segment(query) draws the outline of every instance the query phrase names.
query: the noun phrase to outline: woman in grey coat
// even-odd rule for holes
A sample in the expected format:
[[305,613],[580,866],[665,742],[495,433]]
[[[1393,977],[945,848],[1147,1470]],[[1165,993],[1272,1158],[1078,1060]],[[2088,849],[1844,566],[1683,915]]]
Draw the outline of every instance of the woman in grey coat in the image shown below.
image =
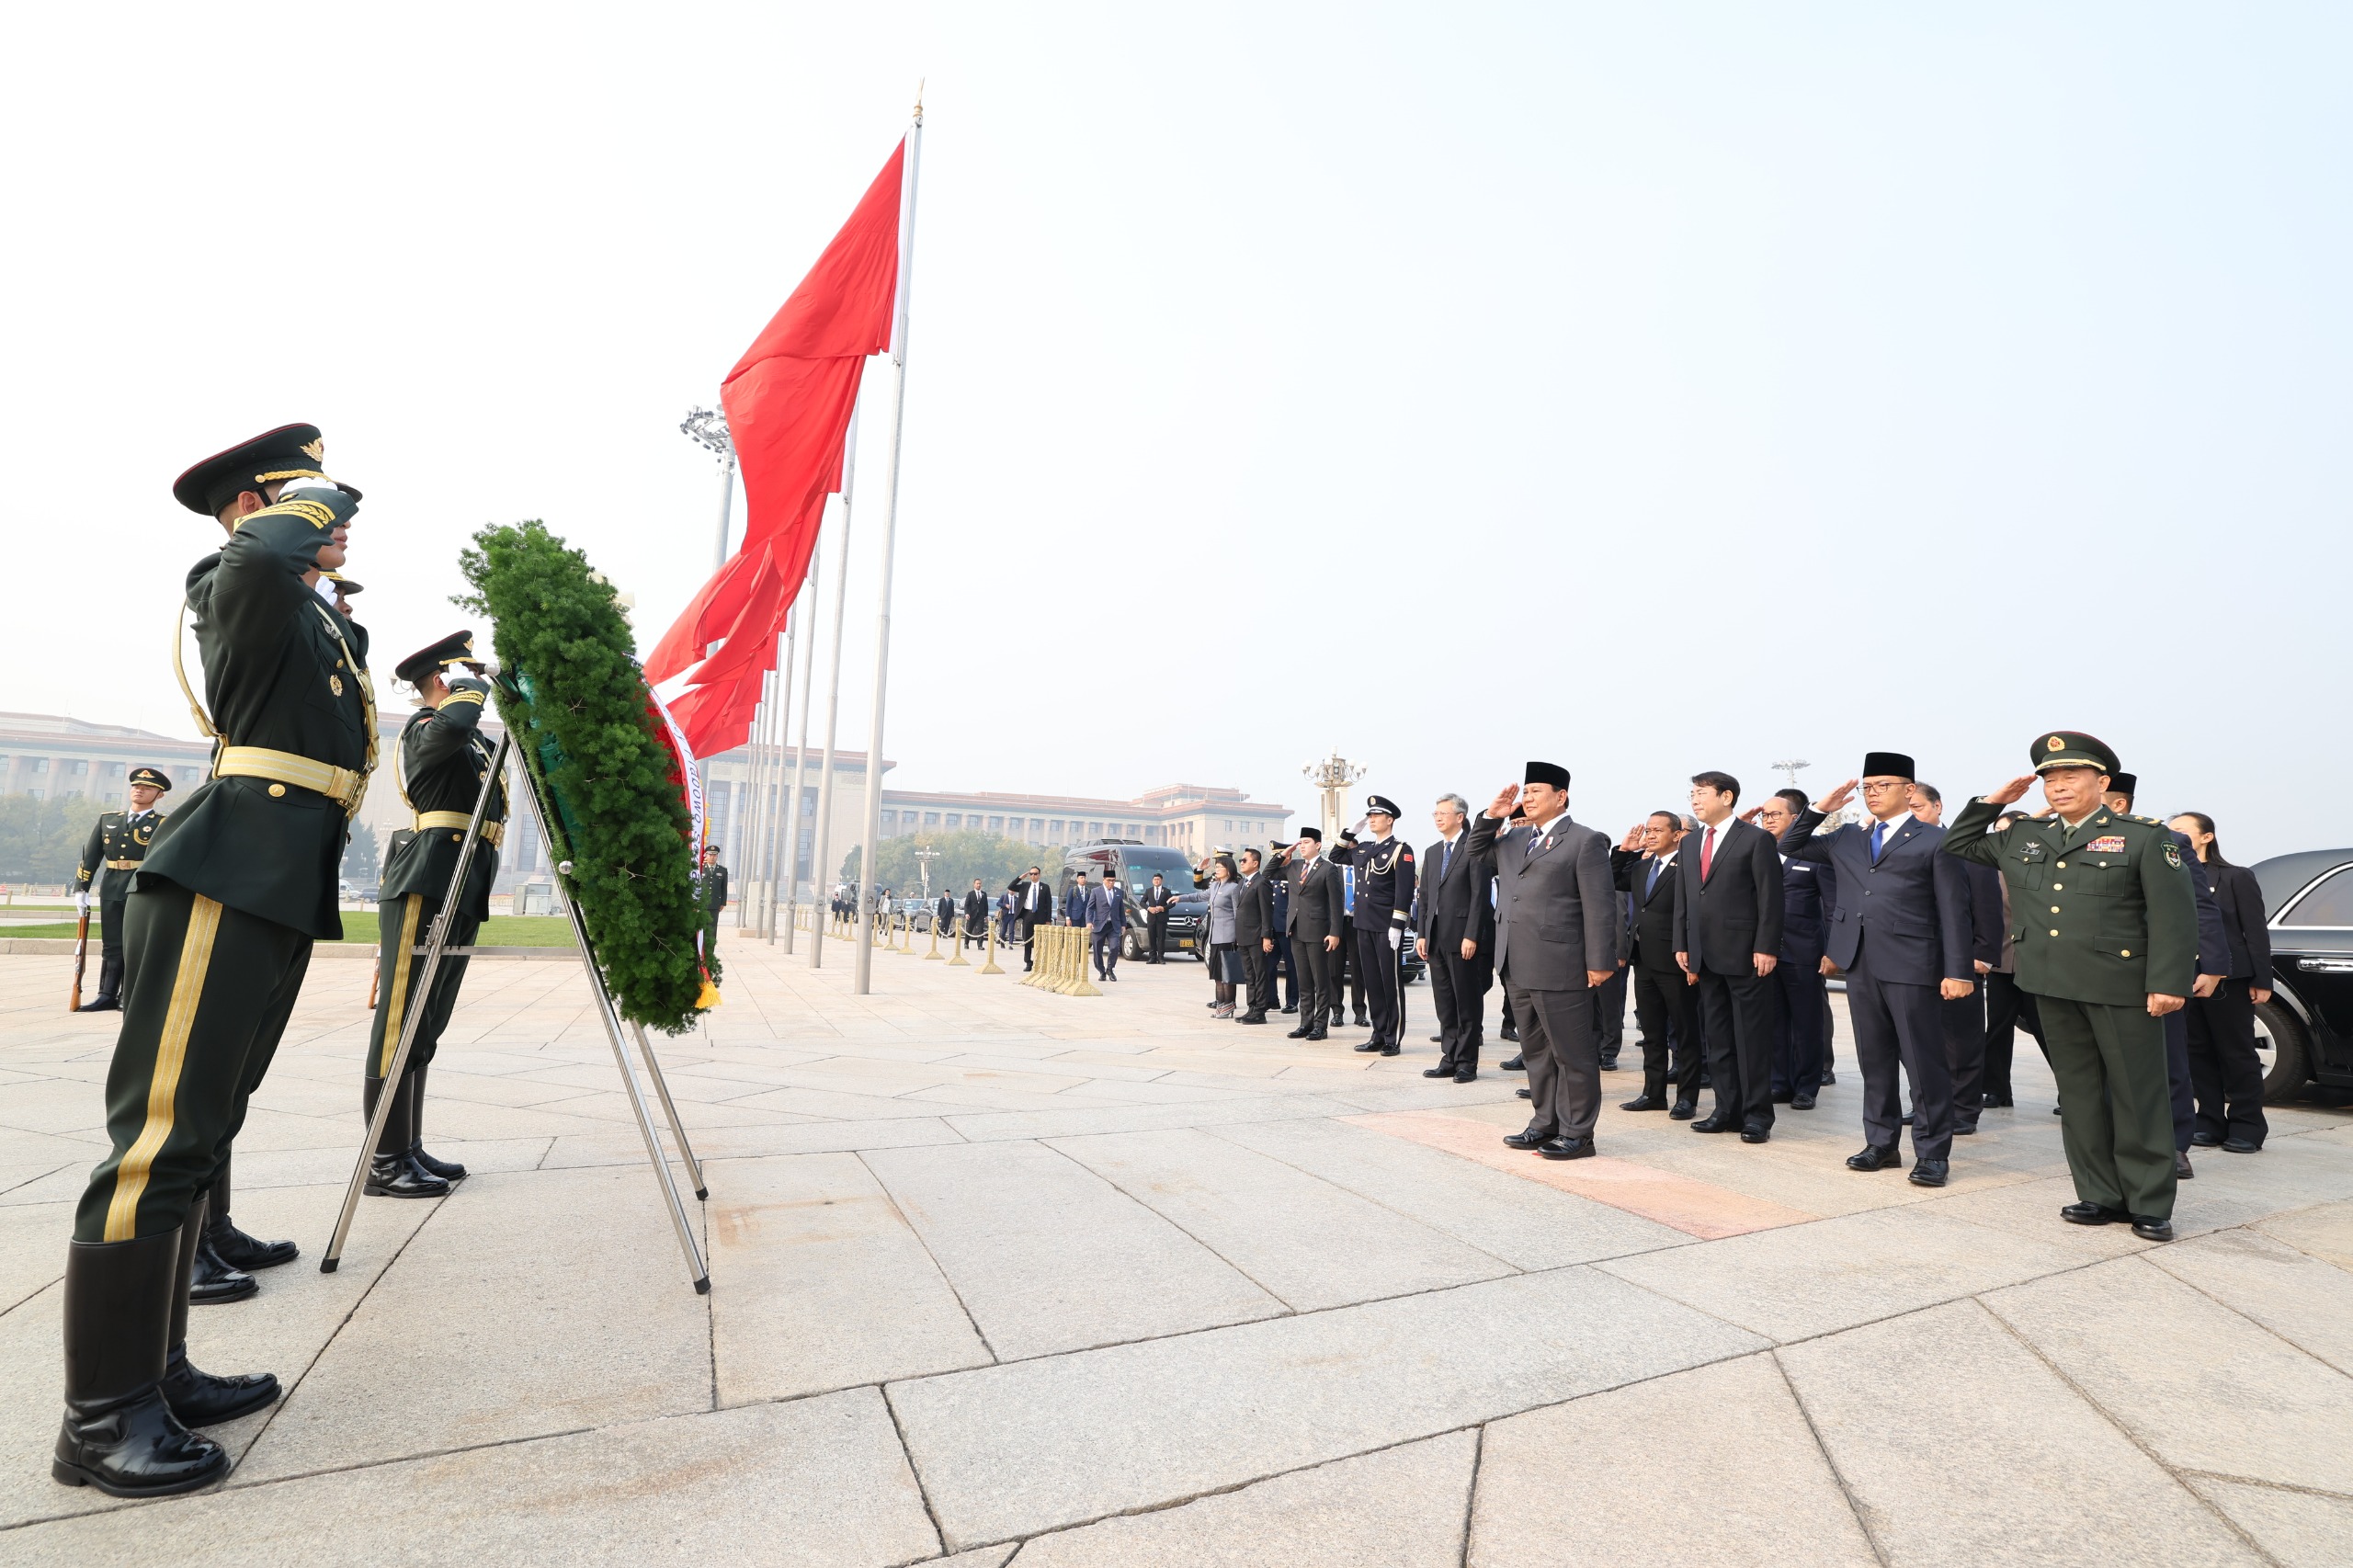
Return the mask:
[[1238,869],[1230,856],[1219,855],[1211,865],[1209,890],[1209,971],[1215,984],[1213,1017],[1226,1019],[1234,1017],[1236,986],[1243,979],[1242,960],[1236,946],[1240,889]]

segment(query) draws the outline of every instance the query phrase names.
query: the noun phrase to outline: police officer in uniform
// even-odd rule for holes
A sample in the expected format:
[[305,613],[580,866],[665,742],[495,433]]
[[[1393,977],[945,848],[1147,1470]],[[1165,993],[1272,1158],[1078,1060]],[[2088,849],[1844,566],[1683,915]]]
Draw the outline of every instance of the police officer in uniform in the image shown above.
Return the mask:
[[97,1166],[78,1204],[63,1290],[65,1411],[51,1468],[56,1480],[127,1497],[192,1491],[222,1479],[232,1464],[224,1448],[194,1431],[267,1406],[279,1392],[274,1376],[217,1377],[193,1368],[185,1346],[188,1285],[210,1191],[225,1210],[227,1151],[295,1002],[315,939],[338,939],[337,871],[374,757],[375,719],[364,635],[317,597],[317,574],[342,566],[358,493],[326,478],[317,428],[287,425],[194,465],[173,486],[176,500],[220,523],[228,538],[186,575],[210,709],[197,708],[201,728],[218,740],[211,776],[154,834],[126,904],[123,1018],[105,1087],[110,1152]]
[[[2086,1226],[2129,1221],[2135,1235],[2153,1241],[2170,1241],[2177,1180],[2164,1017],[2182,1008],[2191,991],[2198,953],[2198,918],[2191,884],[2177,843],[2163,824],[2118,812],[2104,803],[2103,792],[2120,768],[2112,750],[2091,735],[2061,730],[2038,737],[2031,753],[2036,771],[1969,803],[1945,836],[1946,852],[1999,869],[2008,888],[2018,985],[2035,996],[2061,1099],[2063,1143],[2080,1201],[2062,1208],[2062,1218]],[[1987,832],[2004,807],[2021,799],[2039,774],[2053,814]]]
[[1392,835],[1399,809],[1384,796],[1373,795],[1368,798],[1366,825],[1372,837],[1353,846],[1348,859],[1353,870],[1354,905],[1351,915],[1356,965],[1369,997],[1372,1036],[1355,1050],[1392,1057],[1400,1054],[1403,1029],[1400,947],[1409,937],[1415,881],[1415,858],[1410,845]]
[[[470,960],[444,952],[427,996],[415,986],[418,961],[450,886],[467,827],[496,750],[479,728],[489,691],[470,632],[460,631],[407,657],[395,668],[396,678],[415,687],[419,707],[404,727],[396,754],[395,779],[412,816],[411,827],[392,834],[379,894],[380,983],[363,1080],[363,1115],[372,1118],[410,1009],[424,1007],[407,1062],[371,1163],[364,1191],[372,1197],[423,1198],[445,1196],[467,1173],[462,1165],[436,1159],[422,1147],[422,1115],[427,1070],[453,1009]],[[483,845],[476,850],[446,937],[447,948],[472,947],[487,912],[508,805],[502,778],[484,811]]]
[[128,778],[129,811],[104,812],[93,828],[77,869],[76,901],[82,913],[87,912],[95,878],[101,915],[102,962],[97,994],[80,1009],[85,1012],[119,1010],[123,961],[122,931],[124,906],[132,880],[163,818],[154,804],[172,787],[166,776],[157,768],[142,767],[132,769]]

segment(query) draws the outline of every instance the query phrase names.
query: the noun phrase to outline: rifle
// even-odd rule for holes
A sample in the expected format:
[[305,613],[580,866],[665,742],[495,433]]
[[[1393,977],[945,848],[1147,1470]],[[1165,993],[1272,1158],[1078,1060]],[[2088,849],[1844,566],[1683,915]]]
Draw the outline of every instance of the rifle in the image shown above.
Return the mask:
[[77,924],[74,972],[69,1006],[69,1012],[80,1012],[82,1004],[82,986],[85,972],[89,920],[88,911],[85,907],[80,912]]

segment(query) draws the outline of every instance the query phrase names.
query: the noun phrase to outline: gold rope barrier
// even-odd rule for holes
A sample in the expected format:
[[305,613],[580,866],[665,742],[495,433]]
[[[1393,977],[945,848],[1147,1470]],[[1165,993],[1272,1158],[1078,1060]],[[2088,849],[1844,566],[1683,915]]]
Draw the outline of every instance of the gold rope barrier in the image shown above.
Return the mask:
[[952,919],[950,926],[950,955],[946,962],[951,967],[971,967],[963,956],[963,940],[964,931],[961,914]]
[[[1001,974],[1005,971],[995,962],[996,925],[983,916],[984,963],[977,971],[983,975]],[[958,954],[961,959],[961,944]]]

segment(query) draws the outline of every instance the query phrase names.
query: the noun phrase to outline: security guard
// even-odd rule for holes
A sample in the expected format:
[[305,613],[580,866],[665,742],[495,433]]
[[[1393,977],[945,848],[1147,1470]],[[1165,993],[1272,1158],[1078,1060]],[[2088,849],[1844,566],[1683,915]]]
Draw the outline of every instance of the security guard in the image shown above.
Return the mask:
[[159,798],[172,788],[168,778],[159,768],[142,767],[131,770],[128,780],[129,811],[104,812],[94,825],[77,871],[76,902],[81,913],[87,912],[95,877],[101,915],[102,962],[97,995],[80,1008],[85,1012],[119,1010],[123,961],[122,931],[125,903],[132,880],[164,816],[153,808]]
[[1409,935],[1415,881],[1414,853],[1409,844],[1392,835],[1399,810],[1392,801],[1378,794],[1368,797],[1366,824],[1371,839],[1355,844],[1349,857],[1355,893],[1351,916],[1357,968],[1369,994],[1372,1036],[1355,1050],[1389,1056],[1400,1054],[1403,1031],[1400,948]]
[[[426,1071],[451,1015],[470,960],[444,951],[428,996],[420,996],[414,983],[422,948],[447,897],[467,827],[496,750],[479,729],[489,690],[470,631],[458,631],[407,657],[395,667],[396,678],[415,687],[419,710],[406,722],[396,751],[395,779],[413,822],[392,835],[379,895],[380,982],[363,1078],[363,1116],[372,1118],[410,1009],[424,1008],[392,1108],[374,1153],[364,1190],[368,1195],[414,1199],[445,1196],[467,1173],[462,1165],[437,1159],[422,1149],[421,1130]],[[447,948],[471,947],[486,915],[508,808],[503,778],[485,808],[483,836],[446,936]]]
[[274,1376],[213,1377],[191,1367],[185,1345],[188,1289],[210,1192],[224,1210],[229,1147],[293,1007],[315,938],[337,939],[336,874],[374,757],[375,719],[364,635],[316,596],[317,574],[342,566],[359,493],[325,477],[316,426],[284,426],[194,465],[173,486],[176,500],[220,523],[228,538],[188,572],[185,594],[202,658],[209,709],[188,695],[201,729],[217,740],[211,777],[154,834],[126,904],[124,1016],[105,1088],[111,1152],[96,1167],[77,1209],[63,1291],[66,1408],[51,1469],[57,1480],[127,1497],[199,1489],[226,1474],[232,1461],[222,1447],[191,1430],[267,1406],[279,1392]]
[[[2040,735],[2031,747],[2035,771],[1969,803],[1946,834],[1947,852],[1999,869],[2008,887],[2018,987],[2035,995],[2060,1092],[2064,1147],[2080,1201],[2062,1208],[2063,1219],[2089,1226],[2129,1220],[2136,1236],[2170,1241],[2177,1177],[2163,1017],[2181,1008],[2191,991],[2198,949],[2198,922],[2191,884],[2175,837],[2162,824],[2117,812],[2103,802],[2103,792],[2120,768],[2113,750],[2087,733],[2060,731]],[[2020,800],[2039,774],[2053,815],[1988,832],[2002,808]]]

